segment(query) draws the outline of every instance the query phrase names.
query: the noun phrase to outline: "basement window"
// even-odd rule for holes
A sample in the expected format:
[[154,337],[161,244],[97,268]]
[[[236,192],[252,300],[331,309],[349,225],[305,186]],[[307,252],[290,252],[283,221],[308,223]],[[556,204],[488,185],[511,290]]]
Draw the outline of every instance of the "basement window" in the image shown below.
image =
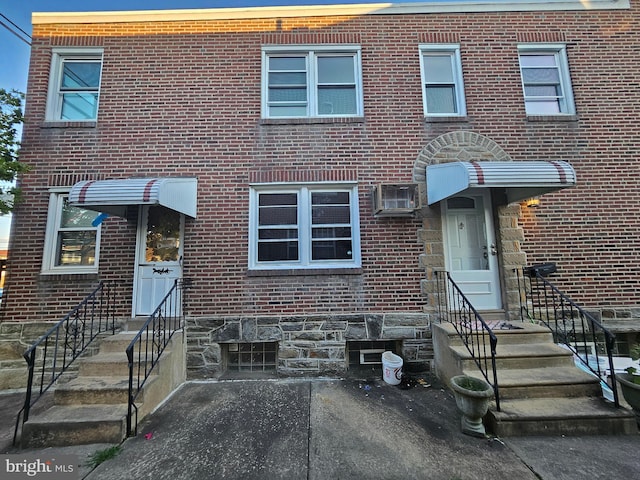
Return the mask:
[[277,342],[257,342],[255,343],[235,343],[226,345],[227,355],[227,370],[235,372],[275,372],[277,363],[277,354],[278,346]]
[[353,341],[347,342],[347,346],[349,365],[350,368],[364,366],[376,366],[382,364],[382,353],[385,351],[397,352],[397,342],[393,340],[388,341]]

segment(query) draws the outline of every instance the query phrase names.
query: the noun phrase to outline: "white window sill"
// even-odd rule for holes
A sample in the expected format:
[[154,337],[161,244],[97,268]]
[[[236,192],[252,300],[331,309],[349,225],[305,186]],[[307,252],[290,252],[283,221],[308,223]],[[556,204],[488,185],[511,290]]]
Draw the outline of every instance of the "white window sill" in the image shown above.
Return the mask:
[[361,267],[342,267],[340,268],[302,268],[280,269],[249,269],[246,274],[250,277],[262,277],[285,276],[303,276],[326,275],[361,275],[363,272]]
[[347,123],[364,123],[364,116],[354,116],[352,117],[316,117],[294,118],[263,118],[259,121],[261,125],[276,125],[299,124],[324,124]]

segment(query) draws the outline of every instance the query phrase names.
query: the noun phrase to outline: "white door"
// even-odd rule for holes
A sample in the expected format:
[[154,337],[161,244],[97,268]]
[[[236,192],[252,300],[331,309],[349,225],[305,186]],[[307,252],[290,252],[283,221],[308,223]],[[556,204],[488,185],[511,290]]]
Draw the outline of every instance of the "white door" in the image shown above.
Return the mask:
[[183,245],[184,215],[161,206],[142,206],[138,230],[137,251],[137,268],[135,273],[134,308],[134,315],[150,315],[157,307],[174,284],[175,280],[182,277],[182,255]]
[[446,267],[453,279],[477,310],[491,310],[501,308],[501,299],[495,235],[493,226],[491,200],[487,190],[471,194],[449,198],[443,201],[445,253]]

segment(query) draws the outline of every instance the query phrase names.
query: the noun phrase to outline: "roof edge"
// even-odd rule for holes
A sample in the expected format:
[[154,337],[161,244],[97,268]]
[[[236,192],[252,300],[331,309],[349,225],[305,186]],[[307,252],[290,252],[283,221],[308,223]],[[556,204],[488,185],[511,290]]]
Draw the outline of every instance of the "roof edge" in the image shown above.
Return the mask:
[[352,4],[249,7],[205,9],[115,11],[81,12],[33,12],[32,17],[32,24],[72,24],[105,23],[154,22],[212,20],[236,20],[243,19],[332,16],[390,15],[436,13],[463,13],[486,12],[523,11],[603,10],[630,9],[630,0],[523,0],[512,2],[506,2],[498,0],[454,0],[413,3],[374,3]]

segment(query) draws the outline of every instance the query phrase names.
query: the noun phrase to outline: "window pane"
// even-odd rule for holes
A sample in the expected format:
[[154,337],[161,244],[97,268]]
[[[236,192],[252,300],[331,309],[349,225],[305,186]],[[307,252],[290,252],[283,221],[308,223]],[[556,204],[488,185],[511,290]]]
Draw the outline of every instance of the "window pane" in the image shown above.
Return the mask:
[[96,241],[97,232],[94,230],[90,231],[75,231],[59,232],[57,241],[55,265],[58,266],[81,265],[87,265],[91,266],[95,264]]
[[269,70],[274,71],[294,71],[292,70],[305,71],[306,69],[306,56],[298,56],[296,57],[269,57]]
[[269,117],[302,117],[307,116],[307,106],[269,106]]
[[94,211],[72,206],[68,204],[68,200],[65,198],[62,210],[60,228],[94,228],[92,224],[93,220],[100,214]]
[[451,60],[452,59],[451,55],[424,55],[425,73],[425,79],[427,83],[454,83],[454,79]]
[[307,80],[305,72],[274,73],[273,72],[269,74],[269,86],[282,85],[286,85],[290,86],[295,85],[300,85],[306,87]]
[[268,93],[269,95],[269,102],[292,102],[301,103],[306,105],[307,99],[307,93],[306,88],[270,88]]
[[426,86],[427,112],[432,114],[439,113],[457,113],[457,105],[455,99],[454,86],[437,86],[439,87]]
[[258,233],[260,240],[279,239],[297,239],[298,233],[298,229],[286,229],[282,228],[278,229],[268,228],[261,228]]
[[351,240],[325,241],[312,241],[312,260],[330,260],[334,259],[341,260],[350,260],[352,257],[352,245]]
[[322,84],[330,83],[335,84],[355,84],[354,69],[354,57],[348,56],[338,56],[334,57],[322,56],[317,58],[317,62],[318,70],[317,74],[319,83]]
[[356,96],[355,87],[319,87],[318,92],[318,113],[322,115],[341,114],[340,115],[357,113]]
[[96,118],[98,94],[89,93],[76,93],[72,94],[63,94],[61,119],[68,120],[79,120]]
[[259,194],[259,206],[293,206],[297,205],[297,193],[277,193],[275,194]]
[[520,63],[522,67],[556,67],[556,62],[555,55],[551,54],[547,55],[520,55]]
[[147,224],[146,245],[146,262],[169,261],[177,261],[179,257],[180,229],[180,214],[176,211],[163,208],[163,207],[154,206],[149,208]]
[[561,113],[559,102],[557,101],[548,100],[550,101],[525,101],[526,109],[527,114],[554,114]]
[[560,82],[558,69],[554,68],[539,68],[533,69],[527,68],[523,68],[522,71],[523,79],[525,83],[558,83]]
[[321,228],[312,228],[312,235],[314,239],[325,239],[330,238],[334,239],[341,238],[351,238],[351,227],[325,227]]
[[560,96],[559,85],[537,85],[535,86],[529,85],[525,87],[525,95],[528,97],[551,97]]
[[86,88],[97,89],[99,85],[101,65],[101,62],[76,62],[66,61],[64,63],[61,87],[63,89],[84,89]]
[[312,205],[329,204],[348,205],[350,200],[350,196],[349,192],[312,192]]
[[348,224],[350,221],[350,206],[314,206],[312,209],[312,222],[314,225],[319,224]]
[[261,207],[259,213],[259,225],[297,225],[297,207]]
[[293,241],[289,242],[258,242],[258,261],[262,262],[273,261],[294,261],[298,260],[298,241]]

